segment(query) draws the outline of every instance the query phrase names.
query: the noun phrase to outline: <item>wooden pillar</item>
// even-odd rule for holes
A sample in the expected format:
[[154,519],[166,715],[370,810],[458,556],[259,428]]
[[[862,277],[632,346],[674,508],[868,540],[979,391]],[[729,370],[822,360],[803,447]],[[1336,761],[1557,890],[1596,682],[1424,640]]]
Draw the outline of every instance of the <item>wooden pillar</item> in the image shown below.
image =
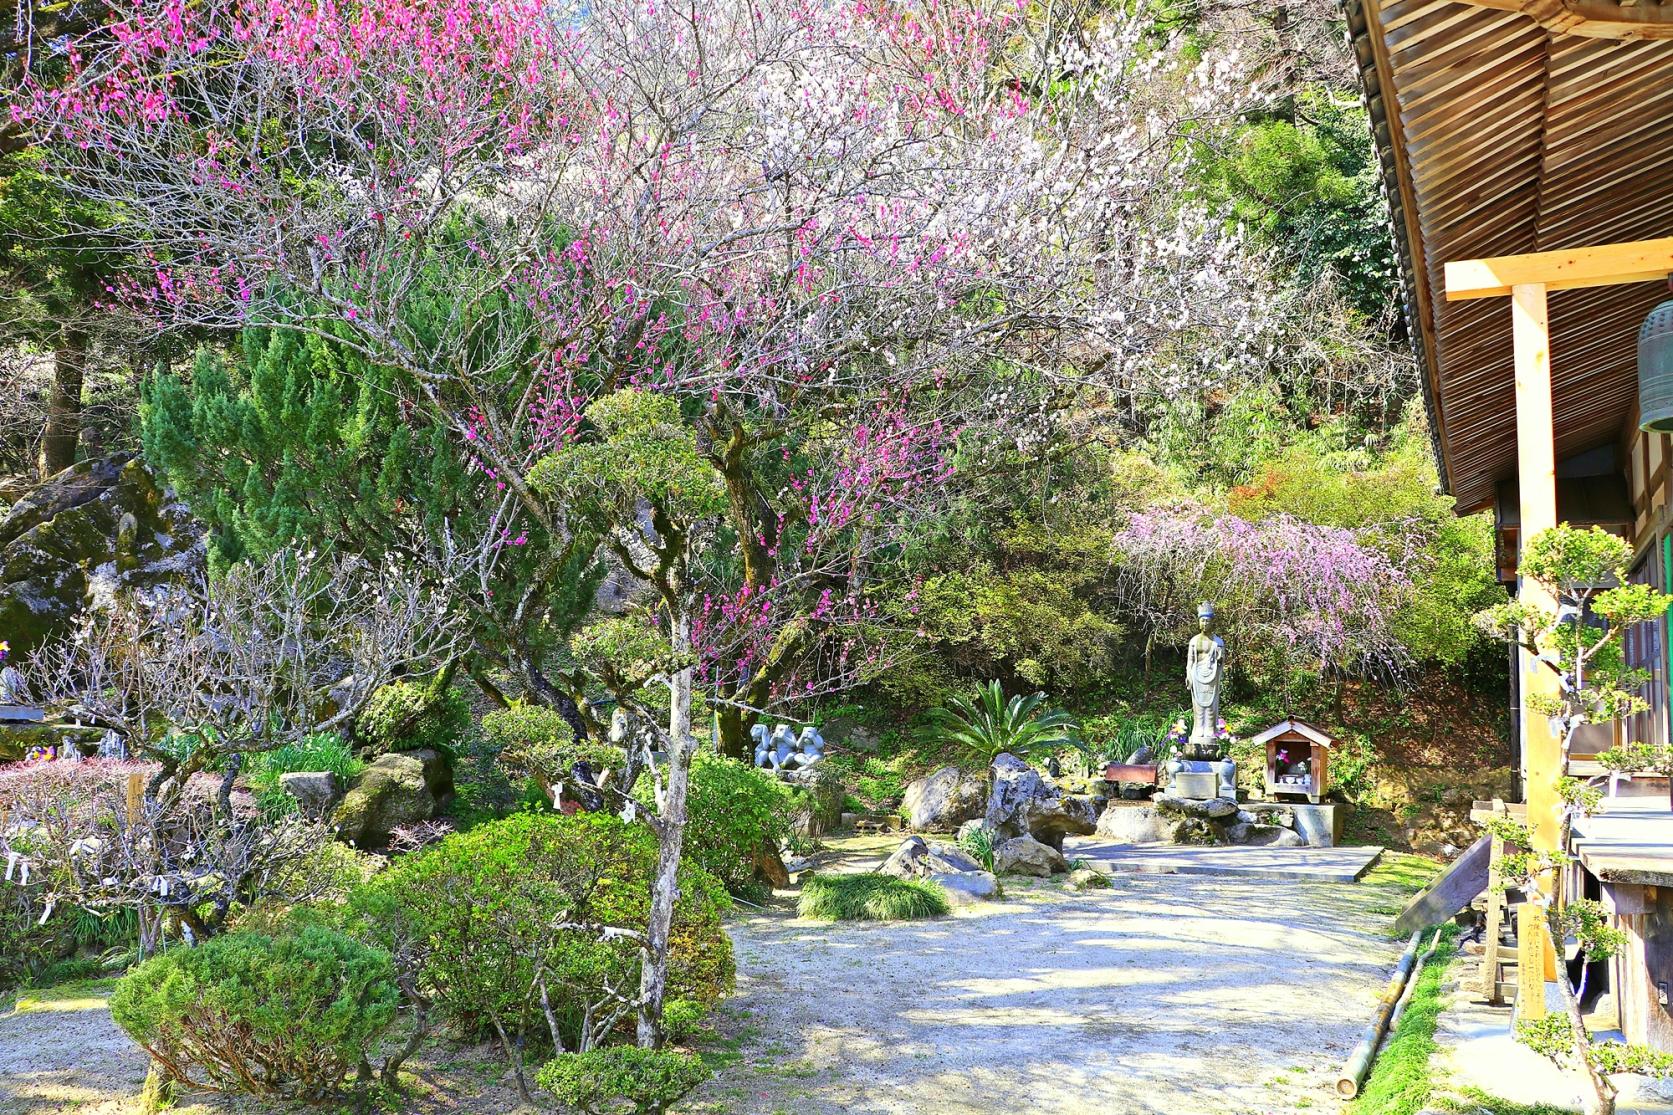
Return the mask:
[[[1515,285],[1511,291],[1513,330],[1521,544],[1557,524],[1554,436],[1551,389],[1551,367],[1546,286],[1537,283]],[[1555,851],[1559,835],[1560,805],[1556,784],[1561,771],[1561,742],[1551,730],[1548,718],[1529,709],[1529,699],[1537,695],[1554,696],[1558,690],[1556,674],[1525,651],[1519,653],[1522,751],[1528,809],[1527,822],[1537,851]],[[1546,946],[1547,935],[1537,909],[1525,905],[1518,920],[1519,960],[1518,1012],[1522,1018],[1538,1018],[1544,1015],[1543,980],[1555,964]],[[1554,611],[1557,602],[1547,588],[1529,580],[1520,580],[1518,591],[1522,600]]]

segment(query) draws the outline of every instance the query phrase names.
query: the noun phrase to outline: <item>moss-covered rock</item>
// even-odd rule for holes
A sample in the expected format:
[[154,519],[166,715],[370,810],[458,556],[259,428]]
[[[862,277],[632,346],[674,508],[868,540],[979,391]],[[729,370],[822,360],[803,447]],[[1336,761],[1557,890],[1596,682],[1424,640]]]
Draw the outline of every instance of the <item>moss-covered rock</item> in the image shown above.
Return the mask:
[[81,609],[114,591],[152,587],[201,567],[205,552],[202,526],[158,484],[146,467],[131,455],[121,454],[80,463],[46,480],[13,505],[0,521],[0,628],[15,655],[24,656],[50,638],[66,632]]
[[408,751],[390,752],[377,757],[357,778],[332,816],[337,837],[360,848],[376,850],[387,846],[392,830],[436,817],[446,807],[454,793],[452,763],[444,751],[424,748]]
[[371,697],[356,724],[356,734],[367,751],[376,754],[385,752],[449,748],[471,729],[471,712],[468,700],[459,690],[451,688],[435,693],[429,686],[395,681],[378,689]]
[[29,723],[0,723],[0,763],[20,761],[30,748],[37,746],[62,748],[73,747],[85,755],[96,754],[105,733],[101,729],[49,720]]

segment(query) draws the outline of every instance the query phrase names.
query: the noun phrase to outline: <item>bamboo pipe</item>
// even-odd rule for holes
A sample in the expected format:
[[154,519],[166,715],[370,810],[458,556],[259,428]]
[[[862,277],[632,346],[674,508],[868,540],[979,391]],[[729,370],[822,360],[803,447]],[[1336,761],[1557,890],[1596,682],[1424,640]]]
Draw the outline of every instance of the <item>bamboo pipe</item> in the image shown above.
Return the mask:
[[1379,1002],[1376,1012],[1340,1073],[1337,1082],[1337,1092],[1345,1098],[1355,1098],[1367,1073],[1376,1048],[1387,1027],[1398,1000],[1402,997],[1415,961],[1422,930],[1413,933]]
[[1438,945],[1442,930],[1438,925],[1426,949],[1420,954],[1408,979],[1405,988],[1392,1013],[1387,1026],[1387,1034],[1392,1035],[1396,1033],[1400,1022],[1409,1004],[1424,968],[1433,957]]

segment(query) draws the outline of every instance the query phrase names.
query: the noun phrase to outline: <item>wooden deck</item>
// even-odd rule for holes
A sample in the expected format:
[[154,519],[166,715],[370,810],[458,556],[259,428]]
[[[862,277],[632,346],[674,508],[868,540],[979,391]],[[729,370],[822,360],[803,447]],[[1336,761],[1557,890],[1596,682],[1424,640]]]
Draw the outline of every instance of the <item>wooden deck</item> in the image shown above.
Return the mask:
[[1657,794],[1606,799],[1602,812],[1575,820],[1572,847],[1586,868],[1604,882],[1657,886],[1673,886],[1673,812],[1665,795]]

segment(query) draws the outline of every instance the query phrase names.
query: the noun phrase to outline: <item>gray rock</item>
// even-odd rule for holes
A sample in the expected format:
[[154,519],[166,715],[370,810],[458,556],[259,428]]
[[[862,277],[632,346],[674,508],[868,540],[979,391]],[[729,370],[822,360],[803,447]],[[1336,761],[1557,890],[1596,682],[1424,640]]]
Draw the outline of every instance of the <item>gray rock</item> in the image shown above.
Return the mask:
[[1097,821],[1096,834],[1125,844],[1151,843],[1163,840],[1163,828],[1155,808],[1147,803],[1111,802]]
[[1067,861],[1061,852],[1030,836],[1024,835],[1007,840],[995,849],[995,869],[1000,874],[1021,874],[1047,878],[1054,873],[1065,873],[1069,870]]
[[1341,840],[1343,824],[1348,807],[1335,804],[1308,805],[1297,804],[1291,807],[1296,831],[1309,846],[1329,847],[1334,846]]
[[1296,847],[1305,846],[1306,841],[1294,831],[1280,826],[1240,823],[1226,827],[1225,837],[1233,844],[1276,847]]
[[1238,814],[1238,820],[1245,823],[1275,825],[1294,828],[1295,816],[1291,806],[1278,803],[1247,803]]
[[300,812],[311,819],[327,817],[343,796],[344,792],[336,775],[330,771],[312,772],[290,772],[279,775],[281,787],[297,801]]
[[929,854],[928,843],[921,836],[911,836],[906,839],[879,869],[880,873],[900,878],[910,878],[918,875],[918,866]]
[[986,870],[980,862],[962,848],[953,844],[944,842],[934,842],[929,845],[929,862],[932,872],[977,872]]
[[1100,795],[1064,795],[1046,778],[1023,761],[1007,753],[1001,753],[991,766],[993,786],[984,816],[999,840],[1026,835],[1059,851],[1066,835],[1090,835],[1095,832],[1099,816],[1107,799]]
[[926,877],[936,874],[952,874],[984,871],[981,863],[954,845],[941,842],[930,844],[921,837],[914,835],[906,839],[879,869],[881,873],[901,878]]
[[1091,867],[1082,867],[1071,872],[1067,881],[1067,885],[1075,890],[1104,889],[1111,886],[1110,876],[1104,872]]
[[997,897],[999,888],[995,876],[985,871],[978,870],[931,874],[928,879],[941,885],[947,894],[950,903],[956,906],[972,905],[981,901],[991,900]]
[[801,803],[791,816],[791,828],[802,837],[817,838],[838,828],[842,824],[845,789],[840,774],[822,764],[792,770],[780,771],[778,777],[791,786],[803,791]]
[[394,829],[430,819],[442,811],[453,796],[452,766],[448,757],[432,748],[382,754],[359,775],[332,816],[338,837],[360,848],[376,850],[387,846],[389,835]]
[[985,803],[985,787],[980,779],[967,775],[954,766],[944,766],[925,778],[914,781],[906,789],[902,802],[909,827],[919,831],[952,831],[963,823],[982,815]]
[[1218,820],[1235,817],[1239,810],[1238,802],[1227,798],[1194,799],[1178,797],[1171,794],[1161,794],[1152,799],[1154,806],[1163,813],[1173,813],[1184,817],[1211,820]]

